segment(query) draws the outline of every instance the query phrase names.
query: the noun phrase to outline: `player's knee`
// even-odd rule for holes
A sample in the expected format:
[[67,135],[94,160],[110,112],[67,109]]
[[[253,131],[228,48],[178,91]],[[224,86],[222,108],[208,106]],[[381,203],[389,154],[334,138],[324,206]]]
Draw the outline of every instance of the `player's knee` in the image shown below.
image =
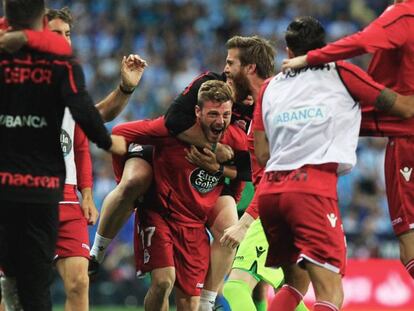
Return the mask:
[[413,259],[414,259],[414,230],[413,232],[412,230],[407,233],[398,236],[400,249],[400,258],[401,262],[405,265]]
[[227,260],[225,259],[231,260],[232,263],[237,250],[226,246],[223,246],[220,242],[221,237],[217,237],[216,239],[213,234],[213,239],[210,250],[211,253],[220,254],[218,255],[223,256],[222,259],[223,260]]
[[315,291],[317,300],[321,300],[328,301],[340,307],[342,305],[344,297],[343,289],[341,284],[331,284],[327,282],[322,283],[324,284],[313,284],[315,288]]
[[161,298],[167,295],[169,295],[174,285],[174,279],[168,275],[164,276],[166,277],[161,277],[153,278],[151,284],[152,292]]
[[149,166],[149,168],[141,169],[137,170],[137,173],[129,174],[124,174],[119,185],[118,186],[118,190],[123,197],[128,197],[134,200],[139,196],[143,195],[149,187],[152,181],[152,170]]
[[237,223],[237,219],[235,220],[231,218],[219,217],[217,217],[216,220],[213,225],[209,228],[211,233],[213,236],[214,240],[215,240],[219,241],[222,237],[224,235],[224,231]]
[[153,294],[158,298],[156,299],[162,299],[167,296],[169,296],[170,293],[173,287],[173,285],[169,280],[165,280],[163,281],[157,282],[151,286]]
[[85,274],[75,274],[72,276],[68,277],[65,281],[65,285],[66,293],[68,297],[77,297],[82,296],[88,293],[89,283],[89,277]]
[[127,197],[132,199],[133,200],[137,199],[137,197],[143,195],[148,188],[151,182],[149,179],[149,182],[147,176],[141,174],[139,175],[129,175],[125,177],[123,176],[121,181],[119,184],[118,189],[123,197]]

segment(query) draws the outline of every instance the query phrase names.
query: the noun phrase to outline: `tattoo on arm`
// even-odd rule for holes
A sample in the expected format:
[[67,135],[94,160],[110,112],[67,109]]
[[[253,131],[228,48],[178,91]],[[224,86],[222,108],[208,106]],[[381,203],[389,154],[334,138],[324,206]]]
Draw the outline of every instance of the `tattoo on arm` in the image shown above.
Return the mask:
[[397,95],[396,93],[391,90],[387,88],[383,89],[380,94],[377,98],[375,102],[375,107],[380,111],[388,111],[392,108],[396,101]]

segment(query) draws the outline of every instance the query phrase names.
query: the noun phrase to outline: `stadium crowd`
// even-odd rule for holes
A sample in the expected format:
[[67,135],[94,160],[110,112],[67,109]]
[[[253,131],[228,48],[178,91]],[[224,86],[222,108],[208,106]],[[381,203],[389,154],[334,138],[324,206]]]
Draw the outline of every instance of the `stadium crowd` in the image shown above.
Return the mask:
[[[139,53],[149,64],[143,77],[138,91],[133,94],[126,109],[111,125],[121,122],[157,116],[165,112],[172,100],[197,74],[206,70],[222,71],[225,52],[224,42],[234,34],[248,35],[257,34],[270,39],[277,44],[277,68],[285,57],[284,31],[294,16],[311,15],[319,19],[326,29],[329,42],[361,29],[385,9],[389,1],[357,0],[347,1],[331,0],[327,1],[313,0],[276,1],[256,0],[221,1],[151,0],[119,1],[110,0],[92,1],[83,0],[75,1],[50,1],[51,7],[58,8],[66,5],[70,7],[76,21],[72,34],[73,46],[84,67],[88,88],[96,101],[101,98],[119,81],[119,58],[131,52]],[[391,225],[389,220],[384,185],[383,161],[386,139],[361,138],[358,149],[358,164],[351,173],[339,179],[339,200],[349,247],[348,252],[351,257],[398,257],[398,246],[393,238]],[[137,301],[134,297],[144,283],[136,284],[133,264],[132,233],[134,223],[130,221],[113,244],[104,265],[106,271],[99,278],[100,282],[91,288],[91,303],[103,304],[111,302],[133,304]],[[115,185],[112,172],[110,157],[94,151],[94,194],[97,207],[101,206],[104,197]],[[369,58],[361,57],[352,60],[365,69]],[[126,290],[119,290],[107,285],[113,280]],[[56,284],[55,299],[60,299],[60,286]],[[91,228],[91,240],[94,235],[96,228]]]

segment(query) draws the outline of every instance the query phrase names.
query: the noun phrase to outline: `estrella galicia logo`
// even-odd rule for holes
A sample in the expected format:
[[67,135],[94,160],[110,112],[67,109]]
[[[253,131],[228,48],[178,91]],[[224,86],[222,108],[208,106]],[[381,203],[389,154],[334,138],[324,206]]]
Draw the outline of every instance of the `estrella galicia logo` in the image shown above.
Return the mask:
[[65,157],[71,152],[72,148],[72,140],[69,134],[63,129],[61,129],[60,140],[62,150]]
[[213,190],[218,184],[220,180],[221,179],[217,177],[210,174],[206,171],[205,170],[200,168],[195,168],[197,169],[193,170],[190,176],[190,182],[193,188],[195,189],[200,193],[204,194],[209,192]]

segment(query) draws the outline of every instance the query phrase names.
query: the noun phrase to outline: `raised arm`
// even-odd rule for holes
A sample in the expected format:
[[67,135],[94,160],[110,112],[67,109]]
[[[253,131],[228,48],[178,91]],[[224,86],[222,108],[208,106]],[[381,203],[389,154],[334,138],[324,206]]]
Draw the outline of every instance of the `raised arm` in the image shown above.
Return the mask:
[[300,68],[308,65],[313,65],[346,59],[367,53],[373,53],[379,50],[392,49],[402,46],[407,40],[411,33],[408,26],[408,19],[413,18],[407,14],[404,4],[390,6],[381,16],[380,16],[369,25],[361,31],[329,44],[322,48],[311,51],[305,55],[289,59],[283,61],[282,69],[285,70],[289,68]]
[[399,117],[402,119],[410,118],[414,116],[414,96],[404,96],[397,93],[376,82],[364,71],[355,65],[345,62],[338,62],[337,65],[338,71],[344,83],[354,98],[363,105],[370,105],[374,106],[376,110],[388,113],[388,114]]
[[110,137],[97,110],[94,106],[93,102],[85,87],[85,83],[82,69],[79,64],[70,60],[61,63],[66,66],[66,72],[63,74],[61,84],[61,92],[64,106],[68,107],[76,123],[78,123],[89,139],[97,144],[101,148],[110,152],[122,155],[126,153],[126,146],[125,139],[118,137]]
[[113,121],[125,107],[130,97],[139,83],[147,65],[146,61],[140,58],[140,56],[136,54],[132,54],[127,57],[124,56],[121,63],[121,81],[118,87],[109,94],[106,98],[99,102],[96,106],[102,117],[105,122]]

